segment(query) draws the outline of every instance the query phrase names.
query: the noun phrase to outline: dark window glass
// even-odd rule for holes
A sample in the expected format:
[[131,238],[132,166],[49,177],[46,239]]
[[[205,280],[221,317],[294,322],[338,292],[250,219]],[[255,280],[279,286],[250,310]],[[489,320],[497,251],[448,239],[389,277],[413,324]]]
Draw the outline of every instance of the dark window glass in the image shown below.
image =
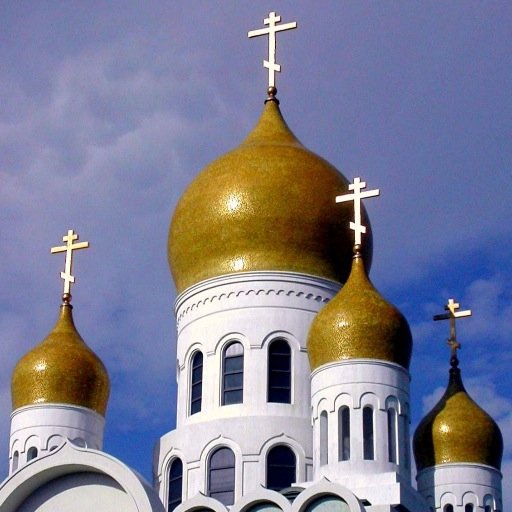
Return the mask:
[[350,411],[348,407],[344,406],[339,409],[338,414],[339,447],[339,460],[350,460]]
[[280,445],[271,449],[267,455],[267,464],[266,487],[272,490],[279,491],[291,486],[296,480],[296,458],[294,453],[291,448],[287,446]]
[[474,508],[473,504],[466,504],[465,507],[465,512],[474,512]]
[[38,451],[36,447],[32,447],[28,450],[27,455],[27,462],[32,460],[37,457],[38,453]]
[[388,458],[389,462],[397,464],[397,414],[395,408],[391,408],[387,410],[388,442]]
[[191,387],[190,410],[190,414],[194,414],[201,411],[202,401],[202,387],[203,365],[203,354],[200,352],[196,352],[192,359],[192,368]]
[[291,348],[285,340],[277,340],[270,343],[268,354],[268,402],[287,403],[291,403]]
[[168,504],[168,511],[170,512],[180,505],[182,501],[182,492],[183,470],[183,466],[182,461],[177,457],[171,464],[169,471],[169,481]]
[[242,343],[235,342],[228,345],[224,351],[223,364],[222,399],[222,405],[234,404],[243,402],[243,375],[244,353]]
[[19,452],[17,451],[15,451],[13,455],[12,466],[12,472],[16,471],[18,469],[19,461]]
[[374,430],[373,409],[367,406],[363,408],[363,458],[366,460],[374,460]]
[[234,502],[235,478],[235,458],[232,450],[226,447],[220,447],[210,457],[208,476],[208,496],[218,500],[225,505],[232,505]]
[[454,510],[453,505],[449,504],[447,505],[445,505],[443,511],[446,512],[454,512]]
[[324,465],[328,463],[328,417],[326,411],[322,411],[320,415],[320,465]]

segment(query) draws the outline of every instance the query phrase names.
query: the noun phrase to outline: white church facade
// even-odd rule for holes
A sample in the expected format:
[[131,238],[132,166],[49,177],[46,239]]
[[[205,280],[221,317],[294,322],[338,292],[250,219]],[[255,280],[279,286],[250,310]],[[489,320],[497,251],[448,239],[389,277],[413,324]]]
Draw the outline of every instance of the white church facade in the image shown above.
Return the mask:
[[[495,422],[470,398],[464,388],[456,352],[455,321],[462,314],[452,300],[445,315],[453,328],[451,365],[446,393],[417,428],[411,452],[410,364],[413,340],[405,317],[379,294],[368,277],[372,255],[372,233],[361,199],[377,194],[357,179],[351,184],[335,167],[300,144],[281,115],[273,74],[280,67],[275,61],[275,32],[293,27],[271,12],[265,23],[268,28],[252,32],[252,36],[269,34],[269,89],[262,116],[242,144],[209,164],[188,187],[174,212],[169,232],[169,262],[178,294],[175,307],[177,334],[177,426],[158,441],[154,459],[155,481],[150,484],[123,463],[103,451],[103,434],[109,391],[108,371],[79,335],[73,323],[70,289],[72,251],[87,247],[71,229],[63,239],[66,244],[53,252],[66,252],[65,287],[58,321],[49,335],[17,364],[12,377],[13,407],[9,445],[9,475],[0,486],[0,512],[87,511],[264,512],[502,512],[501,478],[502,436]],[[413,456],[418,470],[415,484],[412,478]]]

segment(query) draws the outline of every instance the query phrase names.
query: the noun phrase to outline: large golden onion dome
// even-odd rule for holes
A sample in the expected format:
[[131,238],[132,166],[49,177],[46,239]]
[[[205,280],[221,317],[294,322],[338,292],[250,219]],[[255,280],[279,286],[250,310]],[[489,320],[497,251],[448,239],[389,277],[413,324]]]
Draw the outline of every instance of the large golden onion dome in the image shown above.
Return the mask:
[[435,406],[420,423],[415,432],[413,443],[417,469],[420,470],[442,464],[455,463],[475,463],[491,466],[500,470],[503,448],[503,439],[499,428],[493,419],[471,399],[463,385],[459,368],[453,366],[450,370],[449,383],[445,393]]
[[[171,223],[168,245],[169,262],[178,293],[205,279],[237,272],[268,270],[278,270],[304,273],[341,282],[345,282],[350,270],[352,237],[348,226],[353,209],[346,203],[341,205],[335,203],[336,195],[347,193],[347,180],[329,163],[304,147],[289,129],[281,114],[277,100],[268,100],[258,124],[241,145],[208,165],[191,184],[180,199]],[[367,235],[366,258],[371,259],[371,233]]]
[[307,348],[312,371],[326,363],[351,359],[375,359],[396,363],[405,368],[409,367],[412,348],[412,337],[407,321],[397,308],[385,301],[369,280],[365,268],[364,259],[358,251],[353,259],[351,274],[347,282],[338,293],[314,318],[308,335]]
[[110,389],[109,377],[103,363],[85,343],[76,329],[73,321],[71,305],[66,303],[61,306],[60,315],[53,329],[45,339],[18,362],[13,372],[11,386],[13,410],[28,405],[46,403],[61,403],[82,406],[93,410],[104,416],[106,410]]

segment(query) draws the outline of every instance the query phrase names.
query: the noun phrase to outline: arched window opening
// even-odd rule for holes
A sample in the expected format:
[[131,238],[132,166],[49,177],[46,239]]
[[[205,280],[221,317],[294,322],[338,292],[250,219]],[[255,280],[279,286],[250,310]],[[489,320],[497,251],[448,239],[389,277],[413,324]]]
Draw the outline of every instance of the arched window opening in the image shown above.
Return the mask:
[[291,350],[289,345],[283,338],[272,342],[269,347],[268,354],[268,402],[285,403],[291,403]]
[[12,472],[16,471],[18,469],[19,461],[19,452],[17,451],[15,451],[13,455],[12,462]]
[[365,406],[363,409],[363,456],[364,460],[374,460],[374,428],[373,409],[369,406]]
[[484,512],[494,512],[494,501],[492,496],[490,495],[486,495],[484,498]]
[[397,432],[397,413],[395,408],[391,408],[387,410],[388,444],[388,458],[389,462],[396,464],[398,460],[397,447],[398,447]]
[[280,491],[292,485],[296,480],[296,457],[293,451],[289,446],[279,445],[272,448],[267,455],[266,480],[266,487],[271,490]]
[[350,460],[350,409],[346,406],[342,406],[338,411],[338,433],[339,437],[338,442],[338,459],[341,461]]
[[464,512],[474,512],[474,505],[472,504],[466,504],[465,507]]
[[243,403],[243,380],[244,352],[242,344],[238,342],[233,342],[226,347],[224,351],[223,364],[222,400],[222,405],[226,405]]
[[448,504],[444,506],[443,511],[444,512],[454,512],[454,508],[452,504]]
[[327,412],[323,411],[320,415],[320,465],[324,465],[328,463],[328,419]]
[[190,406],[190,414],[192,415],[201,411],[202,403],[202,389],[203,367],[203,356],[202,352],[198,351],[192,356],[191,371],[191,383]]
[[31,447],[27,452],[27,462],[28,462],[34,459],[38,456],[38,449],[35,447]]
[[181,504],[182,500],[183,467],[181,459],[175,458],[172,462],[169,468],[168,493],[168,512],[173,511],[177,506]]
[[227,506],[234,504],[235,478],[235,456],[231,449],[225,447],[221,447],[214,451],[210,458],[208,474],[208,496],[212,497]]

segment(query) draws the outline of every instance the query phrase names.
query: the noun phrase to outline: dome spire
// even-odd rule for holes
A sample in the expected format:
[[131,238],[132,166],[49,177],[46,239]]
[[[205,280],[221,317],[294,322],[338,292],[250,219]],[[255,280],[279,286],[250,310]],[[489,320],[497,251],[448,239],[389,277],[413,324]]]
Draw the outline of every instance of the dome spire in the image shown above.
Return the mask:
[[281,71],[281,65],[276,63],[276,36],[277,32],[294,29],[297,28],[297,23],[293,22],[277,25],[281,21],[281,17],[276,15],[275,11],[270,12],[268,17],[263,20],[264,25],[268,25],[267,28],[253,30],[248,32],[248,37],[250,38],[268,34],[268,60],[263,60],[263,66],[268,69],[268,97],[266,101],[278,101],[276,97],[277,92],[275,73]]
[[361,222],[361,207],[362,199],[379,196],[380,194],[380,189],[369,190],[365,192],[361,191],[367,187],[366,182],[362,181],[360,177],[356,177],[353,183],[350,183],[348,187],[353,193],[341,195],[336,197],[336,203],[339,203],[349,201],[353,201],[354,205],[354,221],[350,221],[350,229],[354,231],[355,244],[354,245],[354,251],[356,255],[360,252],[362,241],[361,235],[366,233],[366,227]]
[[66,252],[65,265],[65,270],[59,274],[64,281],[64,288],[62,297],[63,305],[69,305],[71,301],[71,284],[75,284],[75,276],[72,275],[73,251],[81,249],[89,248],[89,242],[82,242],[72,243],[79,240],[79,235],[72,229],[68,229],[67,235],[64,235],[62,239],[67,245],[52,247],[51,250],[51,254]]
[[433,321],[450,320],[450,336],[447,342],[451,349],[450,363],[453,368],[457,368],[459,362],[457,356],[457,350],[461,348],[461,345],[458,341],[456,335],[456,319],[472,316],[471,310],[457,311],[460,307],[460,303],[456,303],[454,299],[450,298],[444,308],[448,312],[446,313],[433,316]]

